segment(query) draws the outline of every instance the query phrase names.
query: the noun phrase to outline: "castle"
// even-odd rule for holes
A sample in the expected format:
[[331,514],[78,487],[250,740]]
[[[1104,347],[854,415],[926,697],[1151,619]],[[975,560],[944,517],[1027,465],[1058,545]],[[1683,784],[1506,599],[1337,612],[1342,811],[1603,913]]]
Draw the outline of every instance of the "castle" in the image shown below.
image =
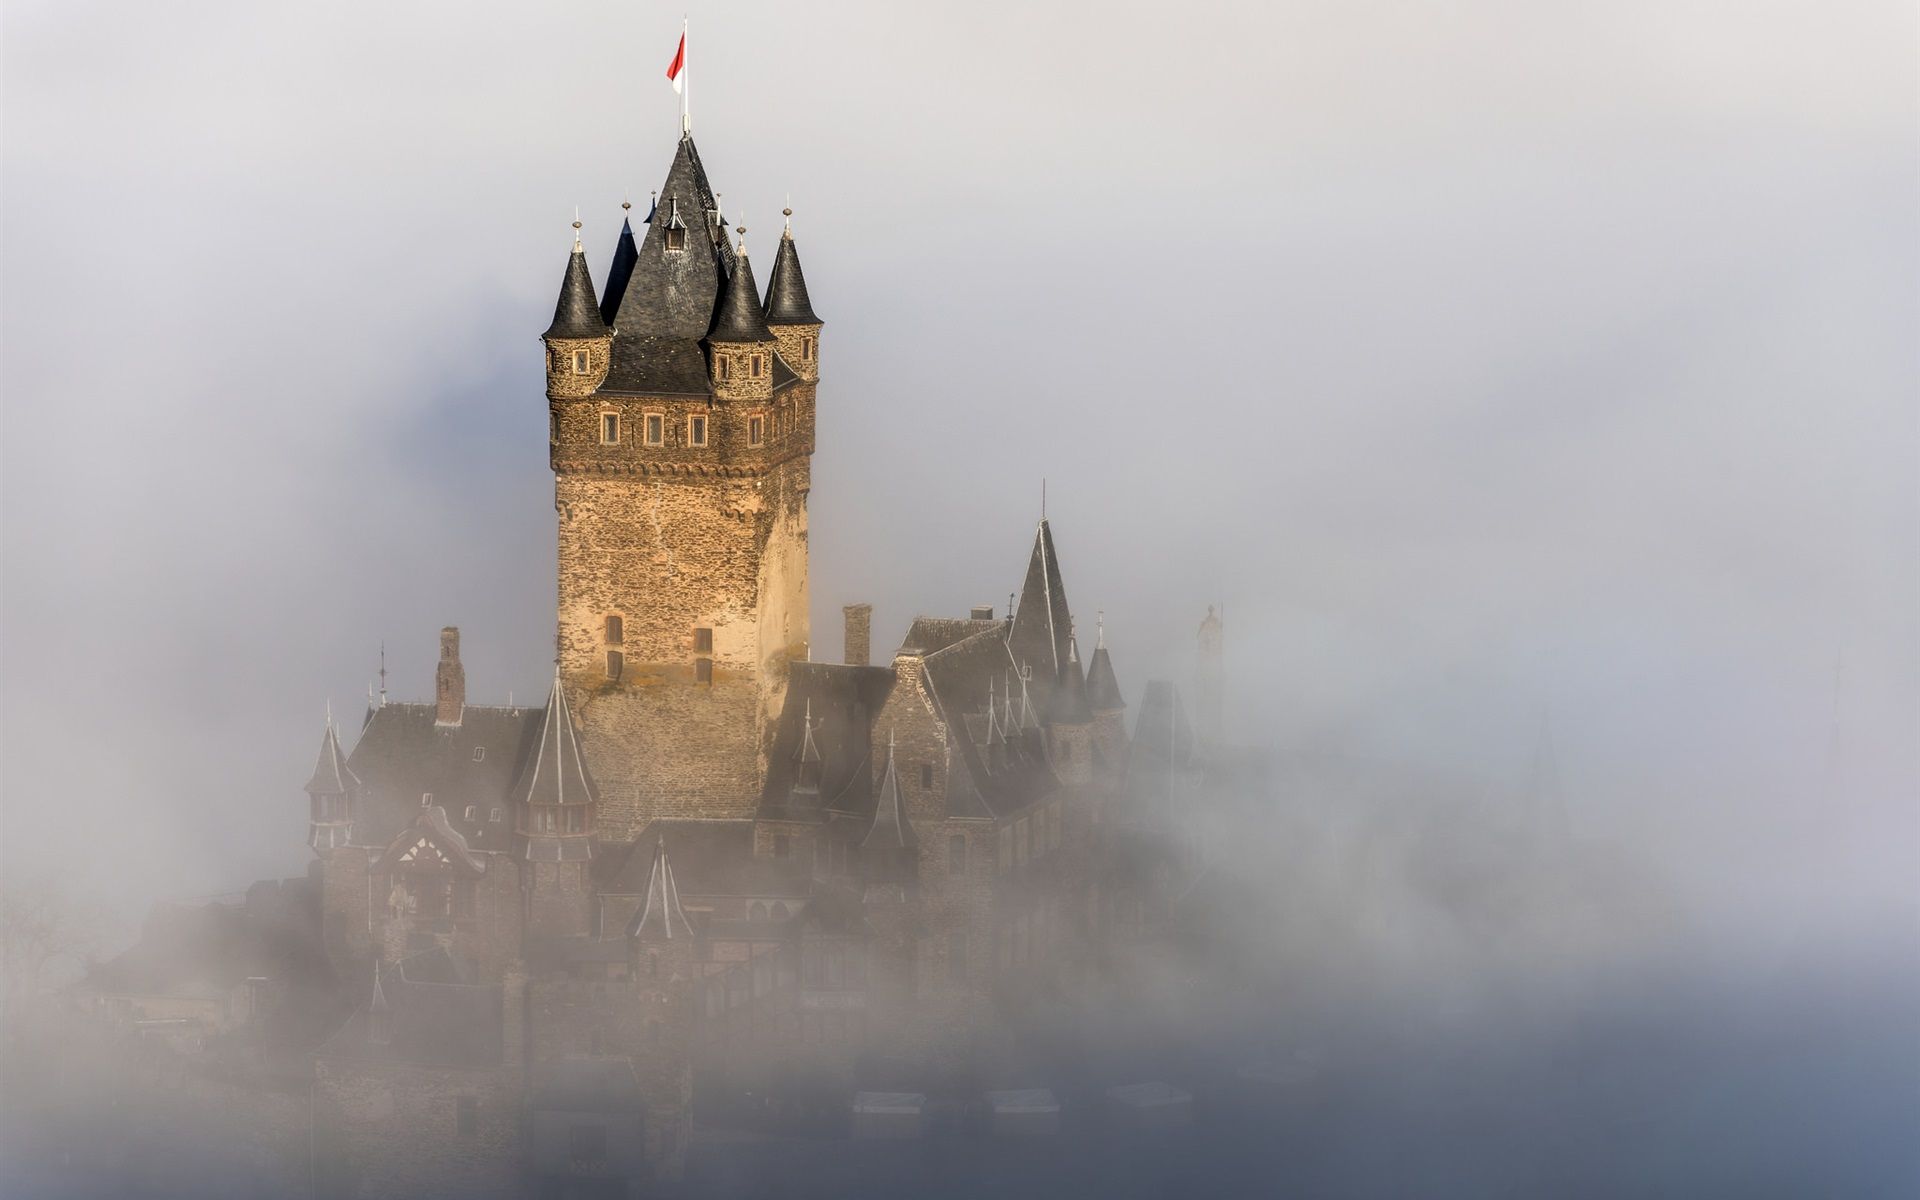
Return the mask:
[[888,664],[870,663],[871,608],[847,607],[844,662],[816,662],[808,615],[808,494],[824,343],[788,218],[762,294],[740,230],[729,231],[690,132],[683,133],[640,238],[628,222],[598,294],[577,231],[544,347],[558,539],[556,665],[540,707],[469,704],[458,629],[443,629],[432,701],[371,703],[349,750],[329,718],[307,791],[316,938],[352,1012],[313,1051],[311,1139],[316,1188],[341,1194],[498,1193],[528,1186],[616,1196],[682,1172],[698,1079],[703,1098],[917,1084],[990,1072],[1010,1018],[1038,994],[1070,995],[1108,939],[1137,936],[1199,863],[1194,827],[1179,811],[1198,774],[1197,740],[1170,685],[1148,686],[1134,733],[1103,630],[1084,657],[1052,529],[1039,522],[1013,609],[915,620]]

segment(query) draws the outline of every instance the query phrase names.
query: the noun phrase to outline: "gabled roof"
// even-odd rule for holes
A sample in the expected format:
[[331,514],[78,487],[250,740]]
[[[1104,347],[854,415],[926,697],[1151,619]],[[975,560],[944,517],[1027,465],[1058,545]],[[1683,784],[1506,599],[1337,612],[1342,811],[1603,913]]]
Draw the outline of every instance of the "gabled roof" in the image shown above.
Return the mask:
[[1032,667],[1037,678],[1050,681],[1057,677],[1068,657],[1068,642],[1072,624],[1063,581],[1048,522],[1043,519],[1037,529],[1024,582],[1009,638],[1009,644],[1016,661]]
[[313,795],[345,795],[360,783],[346,763],[346,757],[340,747],[335,727],[329,710],[316,766],[304,790]]
[[638,249],[629,219],[623,219],[622,228],[610,266],[600,306],[601,321],[610,328],[613,324],[638,258]]
[[768,328],[749,259],[743,244],[736,255],[733,269],[728,279],[708,337],[709,342],[739,343],[772,341],[772,333]]
[[644,900],[627,929],[628,937],[660,940],[691,939],[694,935],[693,927],[684,912],[663,838],[657,838]]
[[578,736],[557,669],[541,719],[539,739],[526,759],[526,764],[514,789],[514,796],[520,803],[547,805],[592,803],[596,793],[580,749]]
[[[829,810],[856,814],[864,820],[873,810],[873,782],[871,724],[896,682],[891,667],[865,667],[831,663],[795,662],[790,664],[788,686],[782,711],[777,721],[759,813],[762,818],[815,817]],[[793,792],[807,741],[804,727],[810,715],[813,724],[811,740],[819,757],[819,801],[796,813]]]
[[765,308],[768,323],[776,325],[822,324],[821,318],[814,314],[791,230],[783,231],[767,291]]
[[414,865],[447,870],[461,875],[476,876],[484,873],[487,864],[469,849],[465,839],[450,826],[444,807],[433,805],[424,809],[413,826],[399,834],[386,849],[375,865],[375,873],[384,873]]
[[909,849],[917,847],[917,840],[911,822],[904,813],[895,766],[893,745],[890,738],[883,778],[872,824],[860,845],[862,851],[889,851]]
[[562,338],[575,339],[605,337],[609,331],[601,315],[583,248],[577,238],[564,275],[552,323],[542,336],[547,339]]
[[[354,811],[353,844],[382,849],[419,818],[425,795],[445,808],[450,822],[476,851],[505,852],[511,848],[513,787],[540,732],[544,709],[465,705],[460,726],[438,726],[435,704],[394,702],[377,707],[347,761],[359,784]],[[495,808],[501,810],[501,821],[492,820]]]

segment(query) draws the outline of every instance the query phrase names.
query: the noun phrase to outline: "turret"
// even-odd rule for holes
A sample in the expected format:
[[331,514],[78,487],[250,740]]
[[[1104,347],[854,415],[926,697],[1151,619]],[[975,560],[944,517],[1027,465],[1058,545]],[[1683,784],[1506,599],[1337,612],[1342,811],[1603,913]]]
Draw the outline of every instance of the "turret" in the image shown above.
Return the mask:
[[353,795],[359,784],[342,753],[329,706],[317,763],[310,779],[304,789],[310,797],[310,827],[308,843],[315,851],[324,852],[348,844],[351,835]]
[[574,221],[575,240],[564,275],[552,323],[542,335],[546,347],[547,389],[550,400],[584,397],[593,393],[607,375],[612,334],[598,301],[579,235],[581,221]]
[[1124,768],[1126,751],[1125,704],[1104,639],[1104,617],[1102,613],[1098,618],[1096,648],[1088,666],[1086,685],[1086,697],[1092,716],[1091,739],[1096,777],[1110,783],[1117,781]]
[[[606,283],[600,305],[600,314],[603,324],[610,329],[614,326],[621,303],[639,257],[639,252],[630,221],[630,203],[623,201],[622,207],[629,215],[624,216],[614,255],[609,267]],[[651,221],[654,214],[650,211],[646,220]]]
[[791,230],[791,208],[782,210],[786,221],[769,281],[765,302],[766,321],[777,340],[781,357],[801,378],[811,382],[819,378],[820,335],[824,323],[813,310]]
[[585,934],[590,924],[591,897],[585,874],[594,849],[595,789],[584,760],[566,696],[557,669],[541,725],[540,740],[532,750],[515,790],[519,821],[519,855],[526,864],[524,878],[529,892],[531,924],[539,931],[561,935]]
[[1093,717],[1089,703],[1076,640],[1070,637],[1067,662],[1063,665],[1047,704],[1046,729],[1048,753],[1056,775],[1062,784],[1071,787],[1087,786],[1092,780],[1091,728]]
[[712,392],[721,401],[763,402],[771,398],[775,339],[767,323],[744,242],[745,227],[741,225],[732,270],[727,279],[707,337]]

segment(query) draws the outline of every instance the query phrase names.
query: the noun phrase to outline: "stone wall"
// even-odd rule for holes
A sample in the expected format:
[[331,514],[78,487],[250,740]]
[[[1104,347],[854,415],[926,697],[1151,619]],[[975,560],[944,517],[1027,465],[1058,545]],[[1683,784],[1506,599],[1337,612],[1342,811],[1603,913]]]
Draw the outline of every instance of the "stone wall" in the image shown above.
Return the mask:
[[[319,1059],[315,1068],[313,1124],[317,1193],[361,1198],[438,1196],[505,1197],[517,1194],[521,1094],[515,1074],[504,1069],[472,1070]],[[471,1130],[462,1133],[459,1114],[462,1098],[471,1102]]]

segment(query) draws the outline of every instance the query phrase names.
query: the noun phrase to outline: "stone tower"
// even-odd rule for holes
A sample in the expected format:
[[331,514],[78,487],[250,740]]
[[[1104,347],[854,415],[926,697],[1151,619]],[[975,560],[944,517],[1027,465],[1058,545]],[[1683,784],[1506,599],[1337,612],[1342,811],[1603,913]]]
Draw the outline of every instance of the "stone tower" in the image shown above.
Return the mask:
[[655,817],[747,818],[755,811],[791,661],[808,657],[807,504],[821,321],[813,314],[790,232],[782,236],[766,301],[758,294],[741,229],[733,242],[691,136],[683,136],[638,246],[624,235],[605,296],[597,299],[577,239],[545,343],[558,528],[558,627],[561,670],[598,792],[597,821],[603,839],[630,839]]

